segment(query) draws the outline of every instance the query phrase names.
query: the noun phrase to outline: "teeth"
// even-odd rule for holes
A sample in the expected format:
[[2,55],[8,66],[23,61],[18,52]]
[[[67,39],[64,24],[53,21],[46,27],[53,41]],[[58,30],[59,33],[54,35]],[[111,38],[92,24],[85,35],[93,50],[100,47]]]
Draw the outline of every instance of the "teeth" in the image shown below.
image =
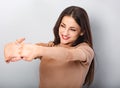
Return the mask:
[[70,37],[63,36],[62,35],[63,39],[68,39]]

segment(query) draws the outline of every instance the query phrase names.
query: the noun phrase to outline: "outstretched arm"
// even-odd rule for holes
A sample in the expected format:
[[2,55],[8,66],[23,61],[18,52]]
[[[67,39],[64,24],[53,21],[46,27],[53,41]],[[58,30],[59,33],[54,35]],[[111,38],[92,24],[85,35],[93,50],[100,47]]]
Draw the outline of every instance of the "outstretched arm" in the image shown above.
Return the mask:
[[62,61],[78,61],[86,63],[89,63],[92,59],[94,55],[94,53],[92,49],[86,44],[81,44],[76,47],[69,48],[61,47],[49,47],[34,45],[28,45],[30,44],[26,45],[26,44],[22,47],[24,47],[22,52],[22,56],[25,57],[22,59],[26,60],[31,61],[33,58],[38,57],[44,56],[49,58],[52,59]]
[[41,47],[43,46],[39,47],[38,52],[39,52],[38,55],[40,56],[44,56],[54,59],[61,61],[68,61],[66,62],[71,61],[78,61],[83,62],[87,64],[92,60],[94,56],[94,52],[92,48],[91,48],[86,44],[83,44],[79,45],[75,47],[68,48],[60,47]]

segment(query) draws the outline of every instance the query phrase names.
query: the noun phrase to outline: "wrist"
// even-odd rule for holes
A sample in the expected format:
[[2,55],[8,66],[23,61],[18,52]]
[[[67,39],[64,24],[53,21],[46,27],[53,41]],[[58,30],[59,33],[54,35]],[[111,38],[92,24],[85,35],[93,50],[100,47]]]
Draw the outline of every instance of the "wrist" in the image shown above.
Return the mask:
[[42,56],[42,46],[40,46],[36,45],[36,53],[37,55],[35,56],[40,57]]

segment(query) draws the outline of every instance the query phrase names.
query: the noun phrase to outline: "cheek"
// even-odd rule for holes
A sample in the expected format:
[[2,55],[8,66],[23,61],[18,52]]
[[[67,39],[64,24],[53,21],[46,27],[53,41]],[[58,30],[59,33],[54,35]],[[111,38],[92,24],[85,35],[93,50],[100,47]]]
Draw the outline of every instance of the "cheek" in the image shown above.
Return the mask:
[[58,32],[59,38],[61,38],[61,31]]
[[77,39],[79,36],[79,34],[76,34],[72,35],[74,39]]
[[59,28],[59,33],[62,33],[63,31],[63,29],[61,28]]
[[58,33],[59,35],[60,37],[61,31],[60,29]]
[[63,33],[62,29],[59,29],[59,37],[60,35],[61,34]]

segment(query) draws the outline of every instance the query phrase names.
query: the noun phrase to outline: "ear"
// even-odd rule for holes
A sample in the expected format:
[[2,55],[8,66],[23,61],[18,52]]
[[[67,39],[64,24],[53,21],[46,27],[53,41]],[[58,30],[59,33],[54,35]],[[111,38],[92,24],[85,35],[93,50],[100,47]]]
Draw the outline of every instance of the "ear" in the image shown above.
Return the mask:
[[82,32],[81,31],[80,36],[83,36],[84,34],[84,32]]

